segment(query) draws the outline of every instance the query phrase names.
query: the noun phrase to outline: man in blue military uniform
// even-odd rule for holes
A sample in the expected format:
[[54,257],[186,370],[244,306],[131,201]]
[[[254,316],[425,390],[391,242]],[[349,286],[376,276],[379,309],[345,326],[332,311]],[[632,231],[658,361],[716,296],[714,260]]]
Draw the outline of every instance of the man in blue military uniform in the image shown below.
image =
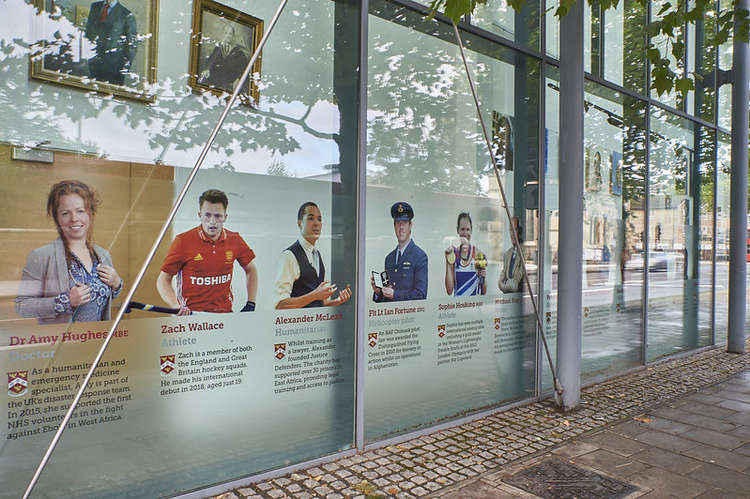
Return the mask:
[[414,214],[412,207],[407,202],[396,202],[391,209],[391,213],[394,223],[394,229],[398,244],[397,248],[388,254],[385,259],[385,269],[390,282],[388,286],[380,288],[375,285],[374,279],[371,283],[374,291],[373,300],[377,302],[415,300],[426,299],[427,295],[428,275],[428,259],[426,253],[411,240],[412,221]]

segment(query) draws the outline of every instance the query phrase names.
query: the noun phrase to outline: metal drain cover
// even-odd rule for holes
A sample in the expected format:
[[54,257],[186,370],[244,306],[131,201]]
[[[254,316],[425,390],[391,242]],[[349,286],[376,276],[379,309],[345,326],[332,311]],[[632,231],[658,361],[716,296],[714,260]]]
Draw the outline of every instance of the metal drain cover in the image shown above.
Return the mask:
[[570,464],[556,459],[548,459],[521,471],[502,481],[506,483],[540,497],[553,499],[578,498],[623,498],[640,489],[632,485]]

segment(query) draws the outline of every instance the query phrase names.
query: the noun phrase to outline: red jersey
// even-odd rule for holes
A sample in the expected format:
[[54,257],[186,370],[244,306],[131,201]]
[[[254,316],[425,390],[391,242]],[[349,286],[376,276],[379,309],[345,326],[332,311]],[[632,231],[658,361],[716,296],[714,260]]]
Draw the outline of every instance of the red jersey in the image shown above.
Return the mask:
[[176,236],[160,270],[170,275],[177,275],[180,299],[184,301],[191,310],[209,312],[232,312],[232,299],[231,283],[235,259],[244,269],[256,256],[238,233],[223,229],[221,236],[215,242],[206,236],[201,227],[199,226]]

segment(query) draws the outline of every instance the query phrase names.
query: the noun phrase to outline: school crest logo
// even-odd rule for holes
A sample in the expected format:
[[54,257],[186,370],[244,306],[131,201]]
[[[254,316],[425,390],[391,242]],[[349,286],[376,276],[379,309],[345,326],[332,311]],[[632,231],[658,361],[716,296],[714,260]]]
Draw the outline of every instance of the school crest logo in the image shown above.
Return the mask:
[[501,318],[494,318],[494,328],[497,330],[499,330],[501,325]]
[[437,332],[439,337],[441,338],[445,336],[446,332],[446,325],[444,324],[437,326]]
[[551,319],[552,313],[548,311],[548,312],[545,313],[546,321],[548,323],[552,322],[551,321]]
[[368,345],[372,348],[373,348],[377,345],[377,341],[378,333],[368,333]]
[[163,376],[167,376],[172,375],[176,367],[175,360],[175,355],[161,355],[160,358],[160,374]]
[[8,380],[8,395],[14,397],[22,396],[27,393],[28,385],[28,370],[24,371],[7,372]]
[[233,262],[234,258],[233,257],[233,253],[231,250],[227,250],[225,253],[225,258],[227,262],[228,263],[229,263]]
[[589,307],[584,307],[583,314],[585,319],[589,317]]
[[285,356],[286,347],[286,343],[282,343],[278,344],[274,344],[274,355],[278,360],[282,360]]
[[203,259],[202,255],[199,252],[194,258],[193,260],[196,261],[202,261]]

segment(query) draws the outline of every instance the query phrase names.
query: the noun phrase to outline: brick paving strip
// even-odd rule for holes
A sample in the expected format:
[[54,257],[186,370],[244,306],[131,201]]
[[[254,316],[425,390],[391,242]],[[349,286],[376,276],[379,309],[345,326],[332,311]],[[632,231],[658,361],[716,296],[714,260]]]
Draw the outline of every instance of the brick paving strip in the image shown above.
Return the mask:
[[650,408],[675,398],[721,382],[736,374],[750,369],[750,354],[740,355],[727,353],[723,346],[665,361],[582,389],[580,409],[568,414],[557,412],[551,400],[545,400],[514,408],[458,426],[389,446],[260,482],[219,495],[215,499],[253,498],[294,498],[307,499],[312,497],[371,499],[382,497],[408,498],[447,493],[468,480],[487,475],[516,460],[549,451],[566,441],[638,415]]

